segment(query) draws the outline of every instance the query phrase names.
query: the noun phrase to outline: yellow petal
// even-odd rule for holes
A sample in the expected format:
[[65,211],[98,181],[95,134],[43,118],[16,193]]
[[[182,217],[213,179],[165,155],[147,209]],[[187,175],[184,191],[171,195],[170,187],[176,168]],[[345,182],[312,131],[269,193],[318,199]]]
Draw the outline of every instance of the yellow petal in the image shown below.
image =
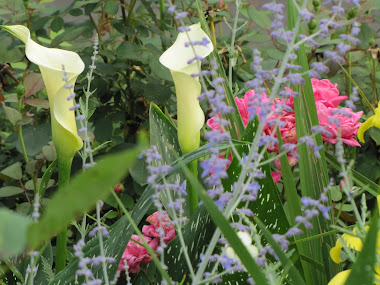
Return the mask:
[[342,262],[341,257],[340,259],[340,254],[341,250],[343,247],[339,238],[336,243],[335,247],[331,248],[330,252],[330,256],[332,260],[336,263],[338,263]]
[[[343,234],[342,237],[343,241],[345,242],[346,246],[357,251],[361,251],[362,247],[362,240],[358,237],[347,234]],[[355,230],[354,231],[355,233]]]
[[344,271],[343,271],[334,276],[334,278],[329,281],[328,285],[344,285],[344,284],[348,277],[351,271],[352,270],[346,270]]
[[369,128],[373,126],[373,120],[374,116],[371,116],[359,127],[357,135],[359,140],[364,143],[365,142],[364,138],[364,134]]
[[358,132],[358,139],[364,143],[364,135],[365,131],[369,129],[370,127],[374,126],[378,128],[380,128],[380,101],[379,104],[377,108],[375,109],[374,114],[374,115],[370,117],[359,127]]
[[17,25],[12,26],[0,26],[16,36],[26,44],[25,52],[28,59],[32,62],[39,66],[47,91],[50,108],[52,124],[52,132],[54,144],[57,151],[58,158],[64,160],[71,160],[75,154],[82,146],[82,139],[77,135],[77,130],[74,111],[68,109],[73,106],[73,100],[68,101],[67,98],[70,94],[69,90],[64,88],[65,83],[62,78],[65,77],[62,70],[63,64],[67,73],[69,84],[74,85],[78,75],[84,70],[84,64],[80,57],[74,52],[58,49],[44,47],[31,40],[29,29],[23,26]]
[[[212,52],[213,48],[211,41],[205,32],[201,29],[200,24],[193,24],[187,33],[179,33],[177,38],[173,45],[161,55],[160,60],[161,64],[170,69],[175,86],[177,98],[178,139],[182,152],[187,153],[199,147],[200,137],[200,130],[204,123],[204,115],[199,103],[198,97],[201,92],[201,86],[199,82],[199,77],[193,77],[190,75],[199,73],[198,61],[188,64],[189,60],[193,59],[196,55],[204,58]],[[202,41],[205,37],[210,43],[206,46],[202,45],[198,45],[186,47],[185,44],[190,41]]]

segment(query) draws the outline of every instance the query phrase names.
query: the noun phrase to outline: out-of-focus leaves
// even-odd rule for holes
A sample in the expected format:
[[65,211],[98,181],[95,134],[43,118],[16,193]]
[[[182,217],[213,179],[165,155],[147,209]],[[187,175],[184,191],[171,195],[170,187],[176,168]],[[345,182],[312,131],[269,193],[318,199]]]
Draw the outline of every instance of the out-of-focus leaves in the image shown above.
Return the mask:
[[169,99],[172,92],[168,87],[159,84],[155,84],[149,83],[145,85],[144,90],[144,96],[148,101],[153,102],[158,105],[163,104]]
[[26,232],[27,228],[32,221],[26,217],[9,210],[5,208],[1,208],[0,211],[0,259],[7,258],[14,256],[21,253],[25,249],[27,240]]
[[6,107],[4,103],[2,106],[5,113],[8,119],[12,124],[12,125],[16,125],[18,122],[22,120],[22,116],[19,111],[13,108],[7,106]]
[[19,162],[16,163],[2,170],[1,173],[2,174],[14,179],[18,180],[22,178],[22,174],[21,163]]
[[39,107],[45,109],[49,109],[49,103],[47,99],[39,98],[31,98],[23,102],[26,104],[35,107]]
[[119,3],[113,0],[111,0],[107,1],[104,5],[104,8],[105,12],[109,14],[114,15],[118,12],[119,4]]
[[39,73],[28,73],[24,80],[25,90],[25,92],[24,97],[27,98],[32,95],[41,90],[44,86],[44,82],[41,74]]
[[1,188],[0,189],[0,198],[3,198],[12,196],[17,195],[24,192],[22,188],[13,186],[6,186]]

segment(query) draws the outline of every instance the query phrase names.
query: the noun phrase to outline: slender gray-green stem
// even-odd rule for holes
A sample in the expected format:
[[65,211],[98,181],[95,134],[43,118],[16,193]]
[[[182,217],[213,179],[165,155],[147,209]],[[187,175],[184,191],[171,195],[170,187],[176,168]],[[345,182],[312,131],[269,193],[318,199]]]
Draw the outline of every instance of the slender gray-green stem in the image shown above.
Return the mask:
[[233,92],[232,87],[233,60],[235,60],[235,39],[236,35],[238,18],[241,6],[241,0],[237,0],[235,1],[236,5],[236,9],[233,27],[232,31],[231,42],[229,49],[229,72],[228,76],[229,80],[229,85],[231,92]]
[[109,281],[108,277],[106,260],[104,251],[103,236],[101,229],[101,225],[100,221],[101,217],[100,214],[101,202],[98,202],[96,206],[97,219],[98,235],[99,241],[100,255],[102,258],[103,280],[104,278],[105,285],[109,285]]

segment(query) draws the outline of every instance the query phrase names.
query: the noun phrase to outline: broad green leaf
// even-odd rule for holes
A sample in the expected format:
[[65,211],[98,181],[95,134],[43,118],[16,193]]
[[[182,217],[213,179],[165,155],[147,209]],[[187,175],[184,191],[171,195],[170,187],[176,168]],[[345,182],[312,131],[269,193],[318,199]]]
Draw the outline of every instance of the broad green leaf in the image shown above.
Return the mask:
[[1,174],[5,175],[9,177],[17,180],[22,179],[22,172],[21,163],[19,162],[16,163],[6,168],[1,171]]
[[50,27],[52,31],[57,32],[59,32],[64,26],[64,21],[62,17],[56,17],[56,19],[55,17],[51,23]]
[[300,274],[294,266],[292,262],[285,254],[280,246],[274,239],[271,232],[267,229],[267,227],[258,217],[254,217],[255,220],[263,235],[270,245],[271,247],[275,252],[282,264],[285,275],[288,273],[290,277],[294,284],[301,285],[306,283],[304,281]]
[[117,14],[119,8],[119,4],[118,2],[113,0],[111,0],[107,1],[104,5],[104,9],[106,13],[113,15]]
[[[162,160],[160,163],[163,165],[169,165],[173,163],[178,157],[181,153],[180,148],[177,137],[177,129],[172,123],[159,108],[158,106],[153,103],[151,103],[149,112],[150,144],[156,146],[158,152],[161,156]],[[161,201],[167,210],[170,216],[173,217],[176,213],[170,210],[165,206],[176,199],[175,195],[172,190],[168,193],[167,191],[163,191],[160,196]],[[175,183],[178,178],[174,176],[172,177],[168,177],[168,183]]]
[[28,240],[26,233],[28,227],[31,222],[29,218],[16,213],[5,208],[1,208],[0,211],[0,259],[12,257],[17,255],[23,252],[27,245]]
[[368,284],[373,284],[375,271],[374,268],[376,266],[377,256],[377,239],[379,227],[378,222],[378,217],[377,213],[373,216],[369,231],[365,239],[363,247],[355,263],[352,268],[351,272],[345,284],[345,285]]
[[24,192],[22,188],[14,186],[5,186],[0,188],[0,198],[3,198],[12,196],[20,194]]
[[172,93],[171,89],[161,84],[147,83],[144,87],[144,97],[148,102],[152,102],[158,105],[160,105],[166,103],[168,99],[169,99],[173,92]]
[[56,193],[49,202],[40,221],[30,226],[28,230],[28,243],[33,248],[37,247],[41,242],[50,238],[56,233],[63,229],[81,214],[87,212],[95,206],[97,201],[105,198],[109,195],[109,191],[125,176],[129,169],[133,164],[139,154],[145,146],[145,143],[140,141],[137,147],[118,154],[111,155],[100,161],[96,165],[75,177],[71,183]]
[[6,106],[3,104],[2,106],[5,113],[8,119],[11,123],[11,124],[15,126],[18,122],[22,120],[22,116],[19,111],[13,108]]
[[268,16],[266,11],[258,11],[253,5],[249,5],[248,10],[248,15],[251,20],[255,23],[262,28],[266,30],[269,30],[271,26],[272,22],[272,21]]
[[[134,231],[124,215],[113,225],[109,229],[110,237],[105,240],[106,256],[113,256],[118,261],[114,264],[111,264],[108,268],[108,275],[113,277],[116,272],[118,264],[130,238]],[[146,213],[150,208],[153,202],[150,197],[156,192],[151,186],[148,186],[133,209],[131,215],[136,224],[139,224]],[[172,170],[166,175],[169,177],[177,173],[181,170],[180,164],[187,164],[194,160],[207,155],[209,152],[207,146],[203,146],[198,149],[179,158],[172,165]],[[65,269],[58,274],[49,284],[54,285],[58,283],[61,285],[67,284],[73,284],[75,281],[75,273],[78,267],[78,259],[74,258]],[[83,251],[86,256],[99,256],[99,244],[97,236],[86,243]],[[224,150],[230,147],[229,143],[222,143],[217,146],[220,150]],[[99,267],[92,269],[96,273],[102,274],[102,269]],[[236,141],[233,145],[238,146],[248,144],[245,142],[240,142]],[[160,183],[160,179],[155,182]]]
[[165,68],[159,61],[157,58],[150,54],[148,64],[149,62],[149,66],[152,71],[158,78],[168,81],[173,81],[173,79],[170,73],[169,69]]
[[116,50],[116,54],[121,57],[123,58],[135,60],[140,60],[144,58],[146,58],[146,53],[144,53],[144,50],[140,45],[132,43],[127,41],[119,45],[119,46]]
[[[215,227],[205,207],[201,204],[196,210],[189,221],[182,230],[182,232],[187,249],[193,268],[197,268],[197,265],[200,261],[200,254],[203,253],[210,241],[215,230]],[[168,272],[173,281],[180,282],[186,275],[186,282],[191,282],[189,271],[179,239],[178,236],[170,242],[165,250],[165,263],[168,267]]]
[[36,93],[41,90],[44,86],[44,82],[40,73],[30,73],[26,75],[24,82],[25,88],[25,92],[24,97],[27,98],[32,95]]

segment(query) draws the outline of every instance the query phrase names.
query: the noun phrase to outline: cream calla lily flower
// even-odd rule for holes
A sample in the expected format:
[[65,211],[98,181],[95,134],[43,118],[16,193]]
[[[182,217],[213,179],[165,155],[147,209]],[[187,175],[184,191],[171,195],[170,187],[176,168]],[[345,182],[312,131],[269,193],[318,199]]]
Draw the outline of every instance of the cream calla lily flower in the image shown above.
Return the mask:
[[[173,45],[161,55],[160,60],[161,64],[170,69],[174,81],[177,98],[177,111],[178,133],[178,138],[181,149],[183,153],[187,153],[198,148],[200,141],[200,130],[204,124],[204,114],[199,104],[198,97],[201,92],[201,85],[199,81],[199,77],[192,77],[192,74],[199,74],[199,62],[195,61],[189,64],[188,62],[197,56],[204,57],[208,56],[213,50],[211,41],[205,32],[201,29],[200,24],[195,24],[189,27],[191,31],[179,33],[177,38]],[[202,41],[205,37],[210,43],[206,46],[202,45],[186,46],[189,41]]]
[[65,83],[63,80],[64,74],[62,70],[63,64],[67,73],[68,81],[69,85],[74,85],[78,75],[83,71],[85,66],[78,54],[73,52],[59,49],[43,47],[35,42],[30,38],[30,32],[27,27],[18,25],[12,26],[0,26],[17,37],[25,43],[25,52],[28,59],[32,62],[39,66],[46,88],[48,96],[50,108],[53,139],[57,154],[59,160],[71,163],[72,158],[78,150],[82,148],[83,143],[81,138],[78,135],[74,111],[69,110],[73,105],[73,101],[66,98],[70,95],[69,89],[64,88]]

